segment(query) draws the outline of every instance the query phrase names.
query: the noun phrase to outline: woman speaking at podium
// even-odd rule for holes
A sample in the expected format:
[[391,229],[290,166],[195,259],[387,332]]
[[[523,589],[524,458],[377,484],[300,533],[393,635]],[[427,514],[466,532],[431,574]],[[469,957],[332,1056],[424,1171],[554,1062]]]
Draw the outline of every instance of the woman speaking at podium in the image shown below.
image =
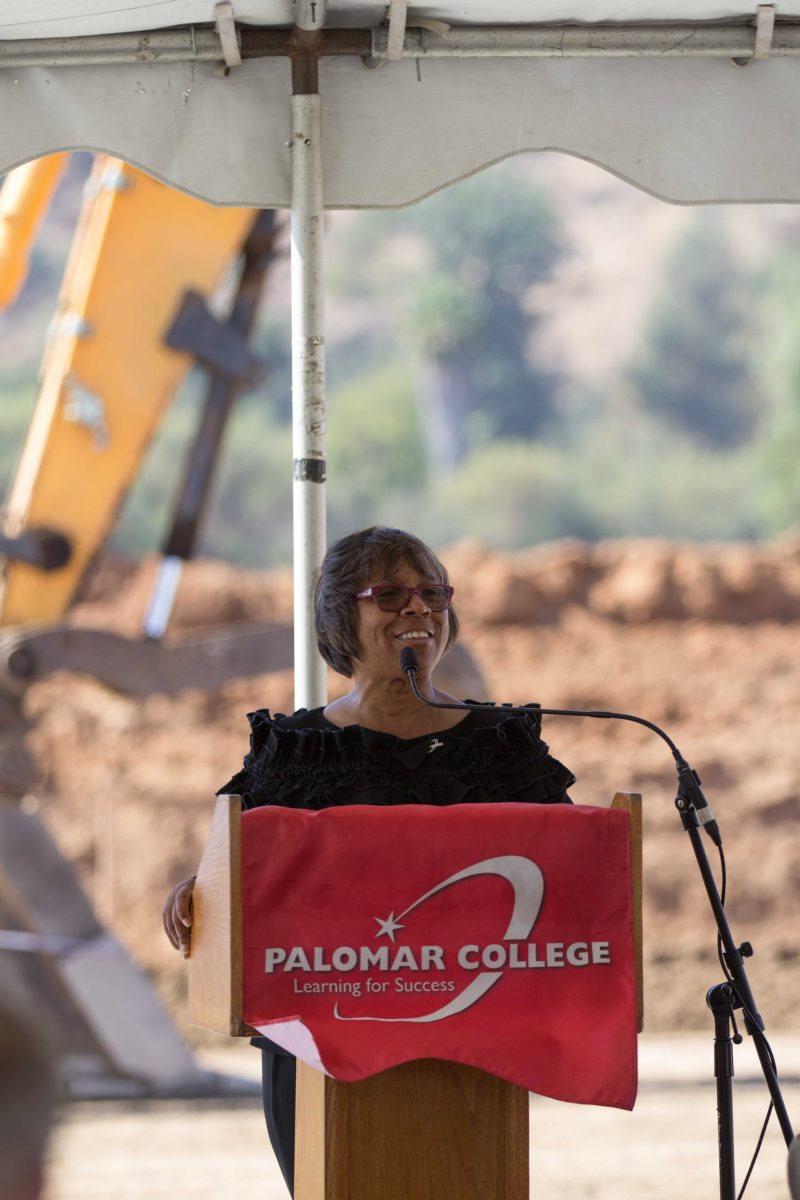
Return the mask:
[[[270,804],[315,810],[338,805],[458,804],[499,802],[564,803],[575,776],[550,754],[540,735],[541,718],[533,706],[528,713],[485,705],[476,710],[438,709],[417,699],[401,666],[401,650],[412,646],[418,660],[417,688],[429,703],[458,703],[435,687],[431,677],[437,664],[458,636],[458,625],[448,573],[433,551],[412,534],[385,527],[373,527],[345,536],[330,548],[323,562],[316,595],[315,626],[320,654],[334,670],[352,680],[349,692],[323,708],[273,716],[265,708],[249,714],[252,741],[242,769],[218,791],[241,795],[244,808]],[[263,1037],[257,1040],[263,1054],[264,1107],[270,1138],[289,1189],[293,1192],[295,1059]],[[172,944],[189,955],[192,880],[173,888],[164,907],[164,926]]]

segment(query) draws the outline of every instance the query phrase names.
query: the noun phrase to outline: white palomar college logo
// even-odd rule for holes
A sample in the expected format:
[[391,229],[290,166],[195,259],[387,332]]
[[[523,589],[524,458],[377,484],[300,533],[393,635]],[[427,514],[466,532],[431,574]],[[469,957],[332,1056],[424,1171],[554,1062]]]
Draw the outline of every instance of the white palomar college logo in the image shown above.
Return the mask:
[[[450,992],[449,1000],[429,1012],[413,1016],[390,1016],[365,1013],[347,1014],[336,1001],[332,1014],[338,1021],[362,1021],[423,1024],[440,1021],[473,1007],[509,970],[575,967],[612,962],[609,941],[548,942],[539,944],[527,941],[540,913],[544,892],[544,876],[536,862],[520,855],[502,855],[479,861],[453,874],[430,888],[396,916],[393,910],[386,918],[374,917],[378,927],[375,939],[388,939],[377,946],[338,946],[331,949],[320,946],[266,947],[264,971],[268,974],[294,975],[293,988],[295,995],[346,993],[354,999],[362,998],[362,982],[355,978],[343,979],[351,972],[378,972],[363,981],[366,995],[384,998],[393,977],[395,992]],[[455,954],[458,967],[475,975],[456,995],[457,983],[452,979],[430,980],[431,973],[447,971],[444,947],[437,945],[395,945],[396,931],[406,928],[406,919],[434,896],[459,883],[480,876],[495,876],[506,880],[513,892],[512,910],[501,941],[484,945],[462,944]],[[429,982],[406,983],[407,973],[424,973]],[[299,982],[303,976],[317,976],[316,981]]]
[[[461,870],[435,886],[412,903],[395,920],[393,912],[384,922],[376,918],[381,928],[377,936],[387,935],[394,942],[394,932],[401,927],[398,922],[434,895],[459,882],[479,875],[495,875],[506,879],[513,889],[514,901],[511,915],[503,940],[523,940],[530,935],[541,907],[544,890],[544,880],[540,868],[528,858],[510,855],[488,859]],[[503,975],[502,971],[483,971],[471,981],[460,994],[441,1007],[430,1013],[413,1017],[383,1017],[364,1015],[348,1017],[339,1011],[338,1001],[334,1009],[334,1016],[341,1020],[422,1023],[434,1022],[457,1014],[469,1008],[488,992]]]

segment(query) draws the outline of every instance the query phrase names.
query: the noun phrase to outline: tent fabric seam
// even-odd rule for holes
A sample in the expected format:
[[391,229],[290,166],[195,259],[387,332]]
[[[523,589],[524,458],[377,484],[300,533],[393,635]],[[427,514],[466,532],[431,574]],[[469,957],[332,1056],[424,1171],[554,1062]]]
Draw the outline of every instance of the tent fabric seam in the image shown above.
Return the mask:
[[[752,199],[723,198],[682,200],[665,195],[641,183],[595,158],[554,146],[520,148],[506,153],[450,178],[439,185],[401,203],[393,204],[349,204],[345,206],[323,205],[325,211],[390,211],[410,208],[453,185],[473,177],[481,172],[509,159],[529,154],[555,153],[589,163],[653,198],[676,207],[742,206],[784,204],[799,204],[800,199],[773,198],[767,197]],[[220,202],[186,186],[113,149],[97,145],[81,144],[56,146],[49,150],[5,164],[0,163],[0,174],[5,174],[28,162],[63,153],[78,153],[103,154],[120,160],[165,185],[206,204],[219,208],[273,208],[280,211],[289,211],[289,204],[266,205],[256,200],[235,200]]]

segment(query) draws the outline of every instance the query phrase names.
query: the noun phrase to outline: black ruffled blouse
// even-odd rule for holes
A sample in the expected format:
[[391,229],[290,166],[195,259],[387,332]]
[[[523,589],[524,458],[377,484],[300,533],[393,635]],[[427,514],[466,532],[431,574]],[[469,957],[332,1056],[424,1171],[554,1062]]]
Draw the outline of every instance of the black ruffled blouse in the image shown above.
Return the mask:
[[417,803],[439,805],[509,801],[536,803],[570,803],[566,789],[576,781],[571,771],[549,754],[548,745],[540,738],[541,716],[532,704],[525,713],[489,704],[469,712],[455,727],[408,740],[353,724],[342,730],[325,719],[322,708],[272,716],[266,708],[247,715],[251,728],[250,750],[242,769],[217,792],[241,795],[244,809],[269,804],[316,810],[343,804],[397,805]]

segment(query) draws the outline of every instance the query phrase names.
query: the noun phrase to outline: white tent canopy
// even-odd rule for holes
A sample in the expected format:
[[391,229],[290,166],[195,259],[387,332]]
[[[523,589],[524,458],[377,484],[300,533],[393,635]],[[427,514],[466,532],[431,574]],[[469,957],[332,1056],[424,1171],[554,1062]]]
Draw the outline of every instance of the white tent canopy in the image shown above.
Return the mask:
[[[324,110],[323,192],[328,208],[392,206],[410,203],[503,157],[530,151],[556,150],[590,160],[659,197],[680,203],[783,202],[800,200],[800,170],[793,154],[796,114],[800,107],[800,65],[786,48],[794,37],[800,50],[800,0],[781,0],[771,57],[736,67],[722,35],[733,27],[746,55],[755,38],[754,7],[698,0],[449,0],[408,12],[408,27],[442,21],[454,29],[563,24],[545,57],[433,57],[437,47],[447,49],[448,36],[435,25],[419,55],[369,70],[356,55],[323,57],[319,68]],[[214,22],[214,0],[162,0],[144,5],[111,0],[4,0],[0,23],[0,171],[53,151],[81,149],[112,152],[176,187],[215,203],[265,207],[290,206],[289,122],[290,66],[285,56],[247,59],[222,78],[213,61],[144,61],[65,66],[14,66],[50,39],[105,37],[107,47],[124,34],[180,29],[188,54]],[[288,29],[296,8],[289,0],[232,0],[238,28]],[[330,0],[325,28],[379,28],[387,4]],[[605,35],[641,23],[641,40],[622,56],[612,51]],[[562,35],[597,31],[589,58]],[[672,22],[669,49],[645,49],[664,22]],[[155,57],[154,41],[133,40],[143,59]],[[712,53],[700,35],[723,43]]]

